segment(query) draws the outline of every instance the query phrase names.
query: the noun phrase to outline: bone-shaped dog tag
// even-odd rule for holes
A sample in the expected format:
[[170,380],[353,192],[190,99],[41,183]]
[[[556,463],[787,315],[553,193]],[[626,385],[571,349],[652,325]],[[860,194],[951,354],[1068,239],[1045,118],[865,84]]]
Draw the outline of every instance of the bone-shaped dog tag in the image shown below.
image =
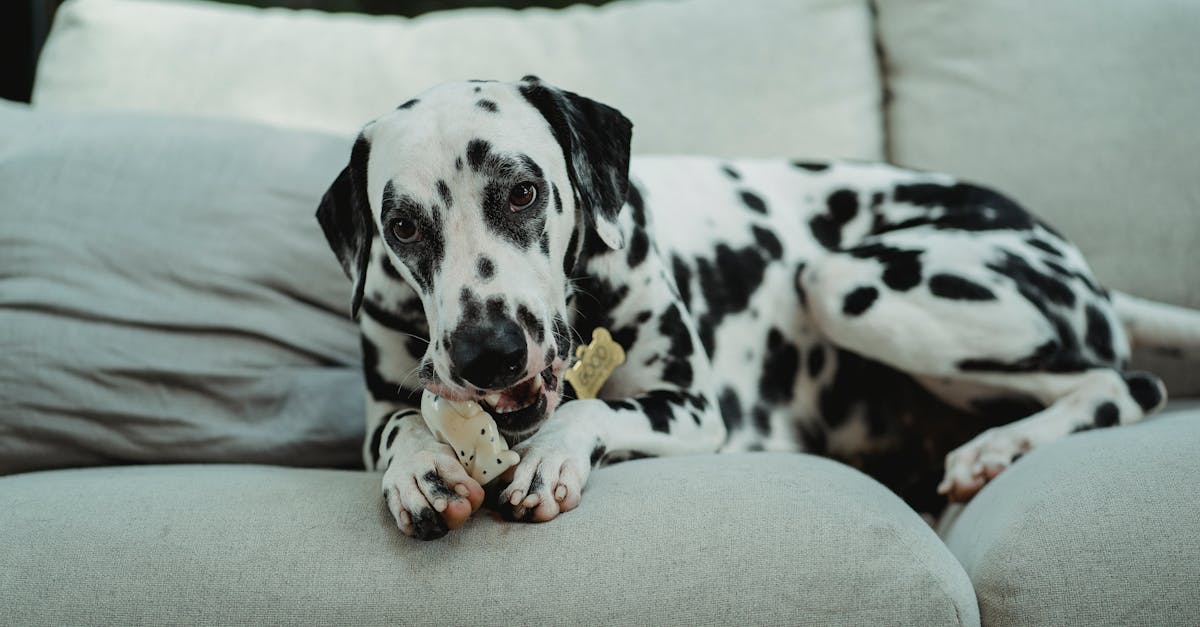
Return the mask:
[[576,352],[577,360],[563,376],[573,385],[577,398],[584,399],[596,398],[597,394],[616,368],[625,361],[625,353],[621,345],[615,342],[608,330],[602,327],[597,327],[593,331],[591,344],[580,346]]

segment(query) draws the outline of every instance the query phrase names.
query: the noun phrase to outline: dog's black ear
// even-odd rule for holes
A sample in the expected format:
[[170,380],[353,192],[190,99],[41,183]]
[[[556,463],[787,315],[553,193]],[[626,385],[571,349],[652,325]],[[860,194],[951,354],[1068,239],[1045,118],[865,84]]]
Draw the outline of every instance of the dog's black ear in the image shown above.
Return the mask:
[[334,251],[346,274],[354,283],[351,311],[352,316],[357,319],[364,293],[365,277],[369,260],[371,243],[375,230],[366,191],[367,179],[367,162],[371,145],[364,134],[360,134],[354,143],[349,163],[340,173],[321,199],[316,215],[330,247]]
[[533,76],[526,76],[520,83],[520,92],[545,118],[562,149],[569,177],[586,219],[610,248],[617,249],[624,245],[617,224],[617,216],[625,201],[629,185],[628,176],[632,123],[616,109],[582,96],[547,85]]

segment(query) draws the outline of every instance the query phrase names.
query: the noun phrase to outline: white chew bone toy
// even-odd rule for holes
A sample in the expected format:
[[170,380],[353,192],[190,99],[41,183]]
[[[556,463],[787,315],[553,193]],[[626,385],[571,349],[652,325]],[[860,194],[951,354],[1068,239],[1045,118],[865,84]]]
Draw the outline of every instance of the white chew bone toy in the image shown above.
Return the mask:
[[459,402],[446,400],[427,390],[422,394],[421,413],[428,427],[438,440],[451,446],[471,477],[481,484],[486,484],[520,461],[520,455],[509,449],[505,440],[499,435],[494,420],[474,401]]

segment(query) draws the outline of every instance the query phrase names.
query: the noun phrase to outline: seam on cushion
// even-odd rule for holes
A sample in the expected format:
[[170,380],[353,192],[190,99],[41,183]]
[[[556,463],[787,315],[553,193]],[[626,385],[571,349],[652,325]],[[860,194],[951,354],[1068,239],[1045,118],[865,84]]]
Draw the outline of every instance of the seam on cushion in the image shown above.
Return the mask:
[[[920,554],[911,547],[909,543],[901,542],[900,533],[895,525],[890,524],[885,527],[897,544],[904,547],[908,552],[925,570],[939,580],[944,591],[948,589],[946,578],[939,575],[944,569],[933,568],[926,556]],[[977,606],[979,601],[975,594],[974,583],[962,567],[961,563],[951,554],[953,564],[958,565],[969,583],[969,588]],[[950,599],[957,625],[965,625],[961,610],[950,594],[944,595]],[[939,538],[938,543],[945,547]]]
[[875,60],[878,82],[878,93],[879,119],[882,144],[881,148],[884,161],[888,163],[894,163],[894,155],[893,126],[891,119],[891,105],[893,98],[890,78],[892,73],[889,58],[884,43],[880,21],[879,6],[879,0],[866,0],[870,24],[870,32]]

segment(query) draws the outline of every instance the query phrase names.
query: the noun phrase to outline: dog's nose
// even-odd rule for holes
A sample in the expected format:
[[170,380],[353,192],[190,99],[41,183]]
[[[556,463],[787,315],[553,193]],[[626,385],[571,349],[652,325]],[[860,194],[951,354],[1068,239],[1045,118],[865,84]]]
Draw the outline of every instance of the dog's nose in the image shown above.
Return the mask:
[[502,389],[516,383],[524,373],[527,356],[527,350],[524,332],[516,322],[506,317],[491,323],[464,326],[456,331],[451,337],[451,357],[458,374],[469,383],[481,389]]

